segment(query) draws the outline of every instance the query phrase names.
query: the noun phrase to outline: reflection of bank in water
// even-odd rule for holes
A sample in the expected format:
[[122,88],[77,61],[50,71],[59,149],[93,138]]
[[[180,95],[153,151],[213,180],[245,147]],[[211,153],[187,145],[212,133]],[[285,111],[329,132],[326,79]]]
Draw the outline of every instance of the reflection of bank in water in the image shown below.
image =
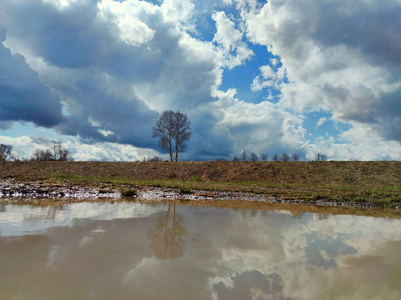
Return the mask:
[[174,203],[172,204],[168,204],[168,208],[166,212],[165,216],[157,218],[155,223],[155,227],[149,230],[149,235],[152,239],[151,245],[153,253],[156,257],[161,259],[172,258],[179,258],[183,256],[184,249],[183,244],[187,235],[187,231],[182,224],[184,218],[180,215],[176,214],[176,204]]

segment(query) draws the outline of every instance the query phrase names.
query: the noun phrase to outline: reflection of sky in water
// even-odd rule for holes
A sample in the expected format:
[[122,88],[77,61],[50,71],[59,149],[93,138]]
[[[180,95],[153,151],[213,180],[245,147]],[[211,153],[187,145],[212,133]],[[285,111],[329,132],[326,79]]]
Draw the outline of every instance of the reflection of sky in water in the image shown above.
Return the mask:
[[96,220],[108,220],[145,217],[164,209],[160,208],[158,209],[148,205],[125,203],[114,204],[108,203],[98,203],[76,203],[72,205],[67,205],[40,207],[33,208],[29,206],[0,205],[4,209],[0,209],[0,236],[36,234],[44,232],[47,228],[59,227],[84,226],[88,222]]
[[78,203],[56,207],[2,206],[0,210],[0,298],[32,299],[50,297],[60,299],[93,298],[98,299],[323,299],[401,299],[401,255],[401,222],[397,220],[353,216],[306,213],[302,214],[288,211],[263,211],[239,210],[171,205],[154,206],[136,203]]
[[305,237],[307,241],[308,245],[305,249],[305,253],[308,258],[308,263],[315,266],[320,266],[326,268],[332,268],[337,266],[336,261],[334,258],[340,255],[345,255],[356,254],[357,250],[353,246],[347,245],[344,241],[350,236],[340,236],[335,239],[334,240],[331,236],[327,236],[322,239],[318,237],[317,233],[313,233],[306,236]]

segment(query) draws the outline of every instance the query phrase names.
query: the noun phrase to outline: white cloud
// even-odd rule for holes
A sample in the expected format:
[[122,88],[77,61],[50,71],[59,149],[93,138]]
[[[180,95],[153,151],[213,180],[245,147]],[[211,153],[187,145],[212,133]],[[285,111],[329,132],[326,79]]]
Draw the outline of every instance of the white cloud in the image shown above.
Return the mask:
[[155,31],[148,27],[146,23],[140,19],[140,18],[148,15],[152,15],[156,13],[156,7],[146,3],[141,3],[137,1],[126,1],[119,3],[112,0],[105,0],[99,3],[99,13],[102,18],[109,22],[117,24],[120,31],[120,36],[123,41],[134,46],[138,46],[153,39]]
[[16,137],[0,136],[0,143],[12,145],[14,154],[20,159],[29,159],[36,149],[44,150],[50,147],[53,139],[61,141],[64,148],[69,150],[75,160],[89,161],[93,160],[118,161],[141,161],[145,158],[150,158],[154,156],[160,156],[160,154],[155,150],[143,148],[137,148],[130,145],[123,145],[115,143],[105,143],[85,144],[74,138],[70,138],[66,139],[61,136],[56,134],[50,130],[46,133],[54,137],[49,138],[26,136]]
[[239,30],[235,28],[235,23],[227,17],[223,11],[219,11],[221,12],[216,12],[212,15],[212,19],[216,22],[216,32],[213,39],[213,42],[217,43],[220,53],[223,57],[224,62],[222,66],[226,66],[230,69],[243,64],[246,60],[250,59],[254,52],[248,47],[246,43],[242,41],[243,33]]
[[399,150],[399,143],[395,141],[389,141],[383,138],[379,133],[372,130],[369,125],[358,125],[340,134],[338,138],[329,135],[329,138],[317,137],[313,143],[309,143],[307,147],[307,159],[313,159],[317,153],[322,153],[328,156],[329,159],[338,160],[362,160],[366,161],[377,160],[401,160],[401,153]]
[[284,84],[285,86],[284,80],[286,75],[286,71],[284,67],[280,67],[275,70],[271,67],[268,65],[264,65],[259,68],[261,75],[262,76],[256,76],[253,81],[251,85],[251,89],[254,91],[259,91],[265,88],[270,87],[279,90],[281,89]]
[[290,149],[294,151],[303,148],[305,143],[303,140],[305,134],[305,130],[302,125],[302,120],[272,103],[268,101],[264,101],[258,104],[247,103],[235,98],[236,91],[232,89],[224,93],[220,91],[215,94],[219,99],[217,106],[222,113],[220,124],[229,129],[235,145],[235,153],[243,149],[249,152],[262,153],[285,152]]
[[327,123],[327,119],[326,117],[322,117],[317,121],[316,126],[318,127],[322,126],[326,121]]
[[[389,0],[380,4],[370,1],[358,1],[351,6],[347,1],[330,2],[326,1],[309,0],[301,3],[294,1],[270,1],[264,5],[262,9],[244,15],[247,28],[247,35],[252,42],[264,45],[275,55],[279,57],[287,73],[289,84],[282,85],[281,105],[303,111],[307,109],[332,111],[333,120],[352,123],[355,127],[365,123],[376,129],[385,139],[401,140],[400,109],[398,98],[401,93],[401,81],[398,74],[401,68],[399,61],[401,40],[396,38],[397,15],[393,9],[399,5],[399,1]],[[255,89],[263,88],[263,83],[256,81],[254,85]]]
[[180,28],[191,30],[195,29],[191,22],[193,16],[195,5],[191,0],[163,0],[160,8],[165,21],[171,23],[174,27],[178,24]]
[[[4,81],[10,86],[23,84],[27,95],[33,95],[30,104],[47,103],[46,108],[52,107],[50,119],[36,118],[31,109],[22,109],[27,101],[15,98],[11,109],[0,120],[0,129],[10,128],[11,122],[30,121],[42,126],[52,126],[61,134],[79,137],[82,142],[92,144],[97,142],[123,144],[145,149],[157,149],[157,143],[150,135],[155,116],[165,109],[181,110],[190,117],[194,128],[186,159],[213,159],[217,156],[229,156],[241,149],[258,152],[302,152],[312,157],[316,151],[332,153],[332,157],[348,159],[356,155],[369,159],[386,157],[396,159],[400,155],[394,150],[401,139],[401,121],[399,99],[401,92],[399,49],[400,41],[396,38],[396,0],[387,0],[380,5],[362,0],[351,5],[346,1],[333,2],[308,0],[304,3],[273,0],[263,4],[253,0],[191,1],[166,0],[158,3],[137,0],[117,1],[106,0],[98,1],[50,0],[45,1],[5,0],[0,12],[0,38],[7,38],[0,47],[3,65]],[[235,98],[235,88],[225,91],[219,89],[224,79],[222,75],[257,58],[248,45],[249,41],[256,44],[265,45],[274,56],[266,65],[259,66],[259,74],[253,74],[252,90],[267,94],[261,103],[254,104]],[[303,112],[326,110],[332,114],[331,121],[351,124],[354,128],[340,136],[329,133],[332,138],[318,138],[316,142],[307,141]],[[213,37],[201,38],[203,28],[216,31]],[[223,8],[238,9],[240,14],[230,14]],[[368,153],[360,150],[367,146],[374,148]],[[368,140],[359,139],[357,135],[367,136]],[[44,105],[36,105],[35,109],[41,110]]]
[[[210,42],[202,42],[188,34],[184,25],[176,26],[178,21],[183,25],[186,20],[190,21],[193,7],[190,1],[179,3],[180,10],[173,10],[174,1],[166,1],[160,6],[134,0],[118,2],[104,0],[96,8],[86,3],[73,3],[62,11],[43,5],[32,6],[28,0],[20,3],[7,2],[7,18],[4,22],[8,29],[6,45],[15,51],[20,51],[26,58],[29,66],[36,71],[44,82],[60,95],[66,111],[66,119],[56,128],[59,132],[73,136],[77,135],[85,142],[109,142],[127,144],[145,148],[157,148],[157,141],[151,138],[151,128],[158,113],[165,109],[181,110],[189,115],[196,130],[190,142],[195,146],[191,152],[193,159],[203,157],[201,151],[218,155],[232,146],[226,130],[215,127],[216,122],[213,112],[201,107],[215,101],[211,95],[211,91],[221,79],[220,67],[223,57]],[[32,9],[50,16],[36,21],[37,27],[33,29],[23,22],[15,23],[22,11],[21,7],[28,10]],[[209,149],[196,146],[204,144],[205,137],[210,140]],[[50,38],[54,33],[62,30],[65,34]],[[37,36],[34,40],[24,38],[28,36]],[[137,35],[133,31],[139,30],[141,34]],[[133,27],[125,26],[128,21]],[[51,27],[59,30],[48,31]],[[237,60],[242,54],[232,58]],[[223,141],[228,143],[222,146]]]
[[241,43],[242,37],[242,33],[235,28],[235,23],[228,18],[223,11],[213,13],[212,18],[216,23],[216,28],[217,30],[214,36],[213,41],[219,44],[225,51],[229,52],[235,50],[237,46]]

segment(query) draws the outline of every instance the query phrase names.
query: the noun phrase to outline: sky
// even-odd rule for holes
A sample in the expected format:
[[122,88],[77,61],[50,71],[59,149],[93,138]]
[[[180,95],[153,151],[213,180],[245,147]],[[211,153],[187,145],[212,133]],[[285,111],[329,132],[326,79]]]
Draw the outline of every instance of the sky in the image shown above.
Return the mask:
[[168,158],[151,134],[156,118],[165,110],[180,111],[187,114],[192,126],[192,135],[185,153],[179,157],[183,160],[214,160],[218,158],[230,159],[243,151],[269,154],[298,153],[302,159],[313,159],[318,152],[333,160],[401,160],[401,0],[311,0],[295,1],[273,0],[267,1],[245,0],[124,0],[1,0],[0,11],[0,143],[11,144],[19,157],[29,157],[35,150],[49,148],[52,139],[57,139],[72,152],[76,160],[133,161],[156,155]]

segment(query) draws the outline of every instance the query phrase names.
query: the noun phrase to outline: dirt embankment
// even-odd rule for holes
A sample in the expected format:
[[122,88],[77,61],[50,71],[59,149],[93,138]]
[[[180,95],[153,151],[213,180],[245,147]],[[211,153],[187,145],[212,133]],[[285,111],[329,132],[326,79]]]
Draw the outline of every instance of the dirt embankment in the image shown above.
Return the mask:
[[332,162],[258,162],[254,163],[246,162],[233,163],[228,162],[98,162],[0,162],[0,178],[13,177],[26,177],[31,178],[46,177],[54,175],[75,175],[105,177],[124,177],[144,180],[155,179],[169,179],[186,180],[199,178],[206,181],[225,182],[246,182],[253,181],[286,184],[329,185],[353,185],[364,186],[401,185],[401,162]]

